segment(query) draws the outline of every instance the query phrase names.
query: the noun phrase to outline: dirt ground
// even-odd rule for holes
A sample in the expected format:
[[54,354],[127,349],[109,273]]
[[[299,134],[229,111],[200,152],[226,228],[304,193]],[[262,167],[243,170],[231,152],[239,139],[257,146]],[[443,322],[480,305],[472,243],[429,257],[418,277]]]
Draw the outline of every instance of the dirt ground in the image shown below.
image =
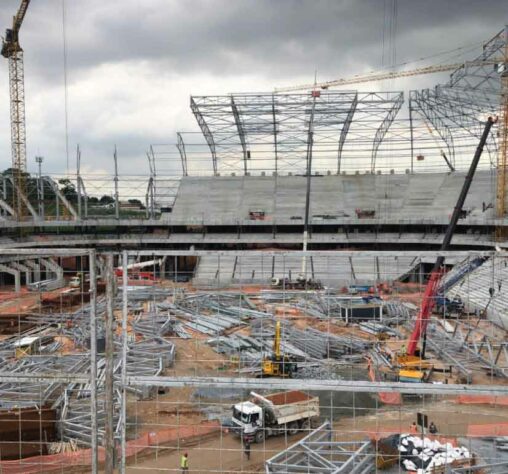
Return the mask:
[[40,299],[40,294],[37,292],[30,292],[23,288],[21,292],[16,295],[14,292],[14,287],[3,287],[3,291],[0,300],[0,314],[12,314],[23,313],[38,306]]
[[[269,438],[263,445],[252,445],[250,462],[246,458],[239,439],[230,434],[221,433],[216,436],[201,442],[197,441],[192,445],[160,449],[149,456],[130,460],[127,473],[160,473],[179,472],[179,462],[181,454],[188,452],[190,473],[201,473],[220,472],[224,473],[243,472],[264,472],[264,462],[302,438],[305,434],[299,434],[294,436]],[[466,435],[469,424],[508,423],[508,408],[501,409],[485,406],[470,406],[458,405],[448,401],[441,401],[424,404],[411,404],[403,406],[400,410],[382,409],[375,414],[352,418],[345,418],[335,421],[333,425],[336,432],[336,439],[344,441],[365,439],[377,432],[407,432],[411,423],[415,420],[416,411],[427,414],[430,420],[435,422],[441,435],[453,437]]]
[[[150,431],[190,424],[198,424],[206,418],[198,409],[197,402],[192,399],[193,388],[181,387],[183,388],[174,388],[165,393],[157,393],[153,400],[137,401],[134,396],[129,401],[127,411],[131,437],[135,438],[141,434]],[[172,376],[216,376],[231,373],[229,369],[229,361],[214,351],[205,343],[206,339],[191,339],[185,340],[177,338],[171,340],[176,346],[176,359],[172,368],[166,370],[165,375]]]
[[186,451],[189,456],[189,473],[207,473],[260,472],[264,471],[264,462],[302,437],[302,434],[290,437],[276,437],[269,439],[262,445],[251,445],[250,462],[246,458],[239,440],[230,434],[220,434],[214,438],[192,446],[163,450],[158,453],[156,458],[146,459],[130,464],[125,471],[130,474],[143,472],[148,473],[157,473],[180,472],[179,468],[180,456]]

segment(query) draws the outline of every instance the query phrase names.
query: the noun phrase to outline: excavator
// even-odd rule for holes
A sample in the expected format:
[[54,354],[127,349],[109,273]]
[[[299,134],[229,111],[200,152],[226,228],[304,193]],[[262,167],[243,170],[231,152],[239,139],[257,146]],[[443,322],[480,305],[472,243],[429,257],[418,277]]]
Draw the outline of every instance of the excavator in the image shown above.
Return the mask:
[[[433,369],[431,362],[425,360],[426,331],[438,294],[439,285],[444,273],[444,266],[445,256],[438,256],[431,272],[426,286],[421,304],[412,333],[407,344],[407,349],[397,353],[394,362],[399,368],[399,380],[407,382],[423,382],[426,378],[426,371]],[[446,231],[440,250],[444,251],[448,250],[459,219],[479,161],[492,126],[497,122],[497,118],[489,117],[486,123],[479,143],[469,169]],[[422,348],[417,346],[422,339]]]
[[271,356],[263,358],[262,367],[262,377],[277,377],[292,378],[297,371],[297,362],[291,357],[281,353],[281,324],[279,320],[276,323],[273,347],[273,352]]

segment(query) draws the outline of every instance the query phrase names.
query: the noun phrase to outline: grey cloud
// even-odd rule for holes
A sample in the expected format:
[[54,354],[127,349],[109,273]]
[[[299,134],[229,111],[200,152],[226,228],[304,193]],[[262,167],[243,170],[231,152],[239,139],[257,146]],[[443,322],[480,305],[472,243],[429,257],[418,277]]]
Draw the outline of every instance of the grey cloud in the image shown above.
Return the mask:
[[[322,80],[381,67],[384,7],[391,5],[389,0],[66,0],[68,81],[71,87],[90,77],[97,81],[103,72],[100,66],[139,67],[139,74],[166,80],[160,98],[173,112],[173,125],[162,123],[160,118],[153,116],[153,127],[149,133],[139,133],[139,121],[96,137],[90,135],[93,118],[84,119],[73,95],[69,94],[70,140],[72,150],[78,141],[87,151],[87,162],[100,165],[115,143],[122,149],[125,163],[137,163],[151,142],[173,141],[176,128],[187,128],[193,121],[188,105],[189,93],[228,92],[235,78],[251,90],[259,90],[259,81],[273,86],[291,84],[304,78],[311,79],[316,68]],[[61,169],[65,154],[62,17],[62,0],[45,0],[31,3],[21,35],[24,48],[27,86],[27,118],[29,151],[32,155],[38,151],[48,154],[48,171]],[[401,62],[488,39],[508,22],[508,3],[504,0],[426,0],[422,1],[399,1],[396,42],[397,60]],[[89,105],[89,110],[111,109],[111,121],[122,115],[115,105],[121,102],[134,108],[133,95],[144,96],[147,92],[112,76],[100,79],[118,85],[117,90]],[[5,60],[0,68],[0,118],[4,126],[0,132],[0,157],[10,157],[8,121],[7,67]],[[2,0],[0,11],[0,27],[8,26],[20,0]],[[49,90],[56,90],[50,99],[59,103],[30,102]],[[178,98],[167,99],[166,92],[179,78]],[[425,81],[416,78],[415,85]],[[186,77],[192,85],[185,86]]]
[[[254,69],[280,77],[286,74],[311,73],[317,67],[325,73],[341,71],[357,63],[375,66],[380,66],[384,7],[392,1],[372,0],[341,1],[331,0],[217,0],[143,1],[129,0],[106,2],[101,0],[67,1],[68,63],[75,72],[70,73],[71,80],[77,80],[80,71],[100,64],[138,60],[150,61],[162,69],[175,70],[182,74],[208,72],[218,74],[248,73]],[[503,26],[499,19],[508,18],[508,3],[501,0],[468,1],[464,0],[447,1],[427,0],[423,2],[398,2],[397,41],[398,58],[405,59],[483,39]],[[41,78],[47,77],[52,80],[62,73],[62,20],[61,1],[52,0],[40,3],[32,2],[22,35],[32,67]],[[17,1],[8,0],[0,15],[4,25],[9,13],[15,11]]]

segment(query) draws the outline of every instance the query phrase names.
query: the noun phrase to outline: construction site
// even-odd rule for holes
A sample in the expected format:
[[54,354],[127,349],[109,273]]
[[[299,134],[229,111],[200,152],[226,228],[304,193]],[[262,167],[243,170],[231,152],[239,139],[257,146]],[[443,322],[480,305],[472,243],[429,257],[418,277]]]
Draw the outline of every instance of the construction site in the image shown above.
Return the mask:
[[[382,71],[324,82],[286,86],[267,92],[191,96],[189,113],[195,117],[195,130],[178,132],[173,144],[147,146],[147,174],[119,174],[119,153],[112,154],[113,176],[81,171],[86,158],[76,146],[75,174],[43,174],[43,157],[37,157],[37,173],[27,169],[23,49],[19,37],[31,0],[22,0],[2,43],[2,54],[9,69],[12,165],[0,174],[0,474],[73,472],[112,473],[369,473],[499,474],[508,472],[508,27],[493,33],[470,58],[410,69]],[[449,72],[448,79],[425,89],[382,92],[383,81]],[[350,89],[371,82],[372,93]],[[168,163],[178,163],[180,173],[168,172]]]

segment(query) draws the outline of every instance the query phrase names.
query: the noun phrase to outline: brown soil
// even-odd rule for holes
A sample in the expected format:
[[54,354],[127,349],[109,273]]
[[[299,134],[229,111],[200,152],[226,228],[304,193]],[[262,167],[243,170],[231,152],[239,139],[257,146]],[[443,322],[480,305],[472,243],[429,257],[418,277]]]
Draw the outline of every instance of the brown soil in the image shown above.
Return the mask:
[[[247,461],[239,439],[229,434],[222,433],[213,438],[195,442],[190,446],[172,446],[153,451],[150,457],[131,461],[126,472],[135,474],[139,469],[151,473],[178,472],[179,461],[181,454],[188,451],[190,471],[195,473],[218,472],[264,472],[264,462],[300,439],[303,435],[270,438],[262,445],[252,444],[251,449],[251,460]],[[344,418],[334,423],[335,439],[341,441],[362,440],[374,436],[379,432],[387,434],[394,432],[408,432],[410,424],[416,420],[416,411],[426,413],[438,427],[440,435],[455,437],[465,435],[470,424],[494,423],[508,422],[508,409],[501,410],[484,406],[479,407],[456,405],[448,401],[429,403],[425,406],[407,405],[400,410],[380,409],[377,414],[352,418]]]

